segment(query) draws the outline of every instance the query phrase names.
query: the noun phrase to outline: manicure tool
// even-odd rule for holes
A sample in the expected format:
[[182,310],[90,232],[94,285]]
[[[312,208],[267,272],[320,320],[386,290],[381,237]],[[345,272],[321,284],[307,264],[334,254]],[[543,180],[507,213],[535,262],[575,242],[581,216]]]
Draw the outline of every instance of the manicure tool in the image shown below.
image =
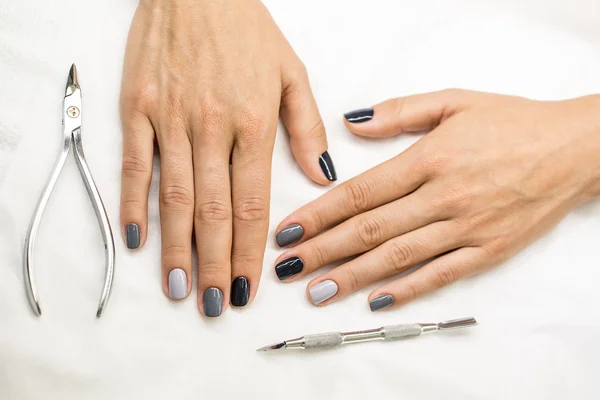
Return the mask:
[[36,291],[35,283],[33,278],[32,259],[33,248],[37,231],[45,208],[65,163],[67,157],[72,147],[74,147],[75,159],[93,206],[100,226],[105,248],[105,280],[96,316],[100,317],[106,305],[111,289],[114,271],[115,255],[115,249],[113,236],[109,220],[101,198],[92,176],[84,155],[81,136],[82,116],[82,95],[76,67],[74,63],[69,72],[63,104],[63,138],[61,152],[49,179],[39,200],[25,241],[23,266],[26,291],[32,309],[37,316],[42,315]]
[[258,349],[257,351],[266,351],[286,349],[307,349],[330,348],[339,346],[343,344],[363,342],[377,340],[395,340],[417,336],[427,332],[475,326],[477,322],[474,318],[470,317],[435,323],[422,323],[406,324],[387,326],[376,329],[342,333],[338,332],[307,335],[296,339],[288,340]]

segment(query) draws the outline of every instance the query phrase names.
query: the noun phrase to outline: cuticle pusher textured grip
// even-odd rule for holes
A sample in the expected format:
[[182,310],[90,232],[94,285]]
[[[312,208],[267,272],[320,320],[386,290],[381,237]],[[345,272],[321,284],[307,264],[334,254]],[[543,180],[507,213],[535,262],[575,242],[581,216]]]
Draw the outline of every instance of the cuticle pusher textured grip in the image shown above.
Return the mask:
[[403,324],[399,325],[387,326],[383,327],[384,335],[384,340],[395,340],[404,338],[409,337],[419,336],[422,332],[422,326],[417,323],[413,324]]
[[342,344],[343,340],[342,334],[338,332],[332,332],[334,333],[329,333],[306,335],[304,337],[304,348],[308,349],[319,348],[334,347],[338,346]]

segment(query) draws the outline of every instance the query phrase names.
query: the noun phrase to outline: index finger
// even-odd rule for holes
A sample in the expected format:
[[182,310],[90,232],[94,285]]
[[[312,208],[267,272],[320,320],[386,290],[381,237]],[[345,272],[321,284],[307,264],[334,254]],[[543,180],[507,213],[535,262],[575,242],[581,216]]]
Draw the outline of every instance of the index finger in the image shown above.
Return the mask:
[[420,173],[417,167],[418,153],[413,146],[400,155],[338,186],[314,201],[302,207],[283,220],[278,226],[276,239],[279,246],[283,247],[300,243],[354,216],[388,203],[415,191],[425,180],[424,174]]

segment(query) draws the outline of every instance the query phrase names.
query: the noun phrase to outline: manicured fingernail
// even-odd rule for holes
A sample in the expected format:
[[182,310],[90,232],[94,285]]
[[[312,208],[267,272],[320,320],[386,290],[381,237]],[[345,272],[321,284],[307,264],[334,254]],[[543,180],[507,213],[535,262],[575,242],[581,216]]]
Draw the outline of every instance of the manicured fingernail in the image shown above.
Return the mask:
[[231,299],[231,305],[238,307],[242,307],[246,306],[249,300],[250,294],[250,285],[248,279],[244,277],[238,277],[232,282]]
[[140,245],[140,233],[138,225],[131,223],[133,224],[128,224],[126,228],[126,237],[127,247],[130,249],[137,249]]
[[379,310],[392,306],[394,302],[394,298],[390,295],[382,295],[370,301],[370,308],[372,312]]
[[336,171],[332,160],[327,150],[320,156],[319,161],[322,170],[325,175],[329,181],[337,181],[337,176]]
[[276,265],[275,269],[278,277],[281,281],[288,279],[295,275],[299,274],[303,270],[304,264],[302,260],[298,257],[293,257],[282,261]]
[[207,288],[204,293],[204,312],[205,316],[210,317],[217,317],[221,315],[222,311],[223,295],[221,290],[217,288]]
[[173,269],[169,274],[168,280],[169,282],[169,295],[172,299],[177,300],[184,299],[187,295],[187,276],[185,271],[181,269]]
[[286,227],[277,234],[276,239],[277,242],[280,247],[284,247],[289,245],[301,239],[304,233],[303,227],[298,224],[294,224]]
[[314,304],[320,304],[336,295],[338,291],[338,285],[334,281],[330,280],[326,280],[310,288],[309,292],[311,299]]
[[351,123],[361,123],[369,121],[374,117],[374,110],[371,108],[367,108],[365,109],[361,109],[349,112],[343,115],[346,120]]

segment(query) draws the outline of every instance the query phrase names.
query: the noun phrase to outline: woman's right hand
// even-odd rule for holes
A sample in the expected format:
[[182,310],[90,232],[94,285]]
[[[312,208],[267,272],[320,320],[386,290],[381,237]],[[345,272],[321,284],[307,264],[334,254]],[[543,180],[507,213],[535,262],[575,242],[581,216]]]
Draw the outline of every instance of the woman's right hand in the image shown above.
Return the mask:
[[358,257],[312,280],[307,287],[308,298],[316,305],[327,305],[368,285],[402,273],[421,263],[428,262],[424,267],[376,289],[368,296],[371,310],[376,311],[393,305],[398,306],[462,278],[485,270],[500,263],[530,243],[555,224],[573,207],[600,194],[600,95],[558,102],[543,102],[514,97],[458,90],[449,90],[390,100],[369,109],[347,114],[345,123],[354,134],[371,137],[384,137],[409,132],[432,131],[398,156],[337,187],[313,202],[294,212],[279,225],[282,231],[301,226],[303,234],[294,238],[298,245],[279,256],[275,270],[282,281],[290,282],[335,261],[354,256]]

